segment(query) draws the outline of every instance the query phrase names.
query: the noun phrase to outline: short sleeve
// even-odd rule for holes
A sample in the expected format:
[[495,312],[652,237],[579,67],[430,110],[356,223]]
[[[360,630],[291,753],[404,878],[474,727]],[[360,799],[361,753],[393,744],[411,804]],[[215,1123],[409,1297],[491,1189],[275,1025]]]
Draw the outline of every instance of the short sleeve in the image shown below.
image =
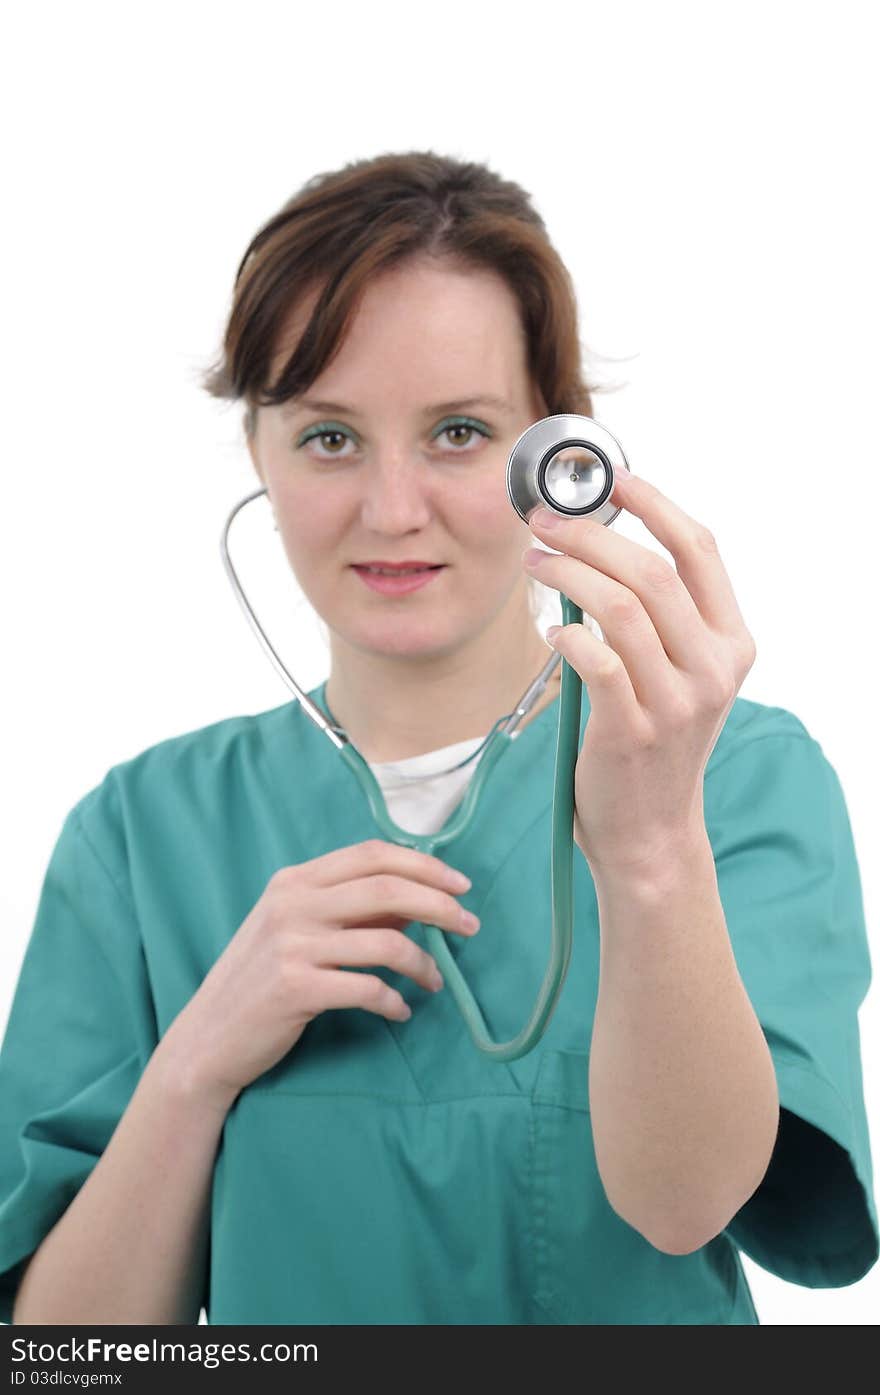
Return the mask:
[[754,738],[727,756],[704,786],[706,826],[713,848],[719,891],[739,972],[771,1051],[780,1099],[780,1124],[772,1159],[761,1183],[724,1232],[756,1263],[784,1280],[812,1288],[840,1287],[860,1280],[878,1258],[878,1227],[861,1066],[858,1010],[872,979],[858,865],[846,804],[838,778],[819,745],[790,713],[791,727],[786,732]]
[[24,1264],[64,1212],[102,1154],[140,1078],[155,1043],[155,1019],[135,916],[122,879],[101,857],[86,832],[85,811],[94,834],[100,827],[92,794],[69,812],[50,856],[0,1051],[0,1319],[9,1325]]

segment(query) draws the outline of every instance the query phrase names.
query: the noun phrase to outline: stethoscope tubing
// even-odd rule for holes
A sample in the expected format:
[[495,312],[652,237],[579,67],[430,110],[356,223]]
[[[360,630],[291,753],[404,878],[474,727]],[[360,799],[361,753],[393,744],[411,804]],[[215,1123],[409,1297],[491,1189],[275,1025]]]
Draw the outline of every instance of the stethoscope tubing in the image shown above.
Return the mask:
[[[228,536],[233,519],[246,504],[268,492],[264,486],[243,498],[230,512],[221,536],[221,555],[227,575],[248,622],[274,667],[312,720],[328,737],[360,784],[379,829],[393,843],[432,854],[468,831],[487,778],[517,735],[517,727],[543,691],[555,666],[562,661],[551,827],[551,944],[547,968],[530,1016],[520,1031],[507,1041],[495,1041],[440,927],[422,922],[427,943],[476,1047],[489,1058],[506,1063],[530,1052],[543,1035],[560,996],[570,964],[573,934],[574,779],[580,740],[582,681],[576,670],[559,654],[554,652],[506,722],[489,734],[460,808],[439,833],[422,835],[400,828],[390,816],[382,790],[367,762],[349,739],[296,682],[265,633],[245,593],[229,555]],[[630,469],[620,444],[607,429],[589,418],[563,413],[539,420],[521,434],[509,455],[507,481],[509,501],[526,522],[533,507],[542,503],[574,517],[587,512],[607,527],[621,510],[611,499],[615,470]],[[584,502],[571,504],[551,493],[547,471],[567,446],[585,446],[591,460],[565,457],[565,472],[553,481],[568,499],[586,487],[589,498]],[[583,624],[583,610],[560,592],[563,625]],[[593,473],[598,460],[604,473],[597,493]]]
[[[531,1014],[521,1030],[508,1041],[498,1042],[491,1036],[483,1014],[450,949],[443,929],[422,922],[429,948],[476,1047],[485,1055],[499,1062],[511,1061],[528,1053],[542,1037],[563,988],[571,958],[573,935],[573,859],[574,771],[579,747],[582,682],[576,671],[565,661],[561,683],[551,827],[551,944],[548,965]],[[501,728],[491,736],[456,815],[439,834],[421,835],[403,830],[390,818],[382,791],[370,767],[351,743],[341,749],[342,758],[360,781],[374,817],[383,834],[394,843],[431,854],[466,833],[488,776],[514,739]],[[562,594],[563,624],[581,623],[582,609]]]

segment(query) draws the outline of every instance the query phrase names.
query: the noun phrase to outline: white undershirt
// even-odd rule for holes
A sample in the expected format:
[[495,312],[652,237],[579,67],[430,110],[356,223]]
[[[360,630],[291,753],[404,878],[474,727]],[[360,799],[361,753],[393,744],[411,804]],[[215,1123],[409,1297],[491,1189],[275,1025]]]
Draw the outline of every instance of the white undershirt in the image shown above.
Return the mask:
[[[368,763],[382,789],[391,818],[406,831],[421,834],[437,832],[461,801],[471,778],[480,761],[479,756],[459,769],[442,773],[474,753],[486,738],[470,739],[399,761]],[[404,780],[403,775],[426,775],[437,771],[434,777],[411,781]]]
[[[477,757],[459,769],[448,771],[448,767],[458,765],[482,745],[487,737],[473,738],[412,757],[397,761],[368,763],[382,789],[390,816],[402,828],[409,832],[424,834],[437,832],[463,798],[468,784],[483,757]],[[408,775],[427,775],[438,772],[434,777],[411,782],[401,777]],[[525,728],[521,726],[512,733],[511,740],[515,741]]]

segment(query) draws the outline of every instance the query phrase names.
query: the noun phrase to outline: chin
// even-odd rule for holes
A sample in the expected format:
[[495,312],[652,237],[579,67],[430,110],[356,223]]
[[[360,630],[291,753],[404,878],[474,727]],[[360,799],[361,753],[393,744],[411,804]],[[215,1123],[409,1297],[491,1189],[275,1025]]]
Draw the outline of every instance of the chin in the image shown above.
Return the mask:
[[456,639],[447,615],[438,612],[435,617],[423,616],[408,622],[398,616],[376,621],[376,617],[366,617],[353,633],[350,618],[345,630],[340,631],[355,647],[388,656],[425,657],[453,652],[470,637],[465,633]]

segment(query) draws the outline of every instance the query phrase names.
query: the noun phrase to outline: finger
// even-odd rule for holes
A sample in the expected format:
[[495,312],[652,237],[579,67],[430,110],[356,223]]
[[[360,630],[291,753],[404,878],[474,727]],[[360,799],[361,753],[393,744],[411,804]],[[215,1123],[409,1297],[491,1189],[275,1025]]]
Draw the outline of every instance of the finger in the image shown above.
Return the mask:
[[589,696],[591,713],[595,711],[603,726],[610,731],[619,730],[630,743],[633,734],[641,731],[645,724],[646,715],[637,698],[624,661],[611,646],[599,639],[584,624],[576,623],[561,627],[549,642],[563,656],[584,682]]
[[[607,641],[624,663],[635,700],[647,708],[674,700],[682,678],[672,663],[652,620],[638,596],[630,590],[588,564],[572,557],[542,551],[531,563],[526,553],[524,564],[542,583],[556,588],[599,622]],[[691,642],[705,642],[705,626],[694,610],[694,617],[700,633]]]
[[326,911],[336,921],[353,926],[362,925],[365,918],[391,913],[407,917],[407,921],[417,921],[467,936],[474,933],[465,920],[467,912],[452,895],[396,875],[382,873],[337,885]]
[[[650,549],[612,532],[606,527],[586,518],[566,520],[561,528],[544,528],[536,513],[534,520],[536,536],[545,536],[551,546],[607,579],[604,585],[593,582],[593,591],[588,590],[586,576],[580,589],[598,605],[605,604],[604,613],[594,608],[591,600],[581,601],[564,587],[568,595],[596,618],[617,649],[619,637],[639,628],[628,608],[632,595],[636,597],[657,638],[651,649],[658,647],[673,665],[686,672],[695,654],[705,648],[706,625],[681,577],[666,560]],[[528,569],[542,581],[552,576],[548,560],[560,555],[541,550],[541,559]],[[635,681],[645,692],[647,675]],[[620,611],[621,629],[615,626],[616,612]],[[629,667],[631,658],[620,649]]]
[[411,978],[427,991],[436,992],[443,984],[442,976],[433,957],[401,931],[386,926],[374,928],[359,928],[329,933],[319,938],[313,962],[324,966],[340,968],[347,966],[379,965]]
[[471,887],[470,879],[438,858],[426,852],[400,846],[378,838],[367,840],[326,853],[308,864],[309,880],[312,885],[326,886],[378,873],[392,873],[447,890],[460,895]]
[[[612,497],[616,503],[636,514],[674,558],[675,569],[669,568],[670,575],[678,577],[704,623],[723,635],[739,635],[743,620],[730,579],[711,533],[647,481],[627,472],[618,472]],[[553,516],[555,523],[547,527],[544,510],[534,510],[528,524],[541,540],[574,556],[580,556],[577,539],[591,531],[604,535],[602,556],[609,560],[620,561],[635,549],[648,555],[643,564],[663,589],[663,558],[591,520]]]
[[723,563],[714,534],[705,526],[690,516],[648,480],[621,470],[615,477],[614,501],[641,518],[645,525],[675,559],[676,567],[706,624],[722,635],[738,636],[745,624],[730,577]]
[[322,972],[320,978],[321,1010],[358,1007],[393,1020],[405,1021],[412,1015],[411,1010],[402,995],[376,975],[340,970],[329,969]]

